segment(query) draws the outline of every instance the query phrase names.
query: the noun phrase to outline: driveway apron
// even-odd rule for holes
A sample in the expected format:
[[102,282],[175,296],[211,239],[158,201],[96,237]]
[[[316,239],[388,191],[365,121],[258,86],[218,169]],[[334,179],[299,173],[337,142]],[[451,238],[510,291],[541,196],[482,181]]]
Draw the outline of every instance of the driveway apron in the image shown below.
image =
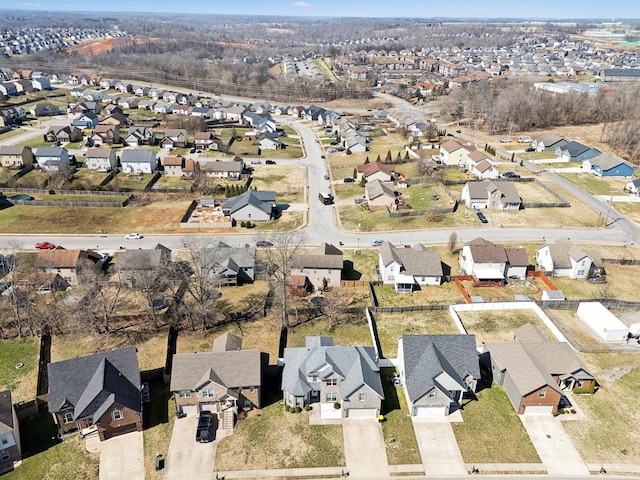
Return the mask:
[[198,416],[194,414],[175,421],[171,439],[165,463],[164,480],[210,480],[214,477],[213,470],[214,465],[216,441],[208,443],[196,443],[196,435]]
[[145,480],[145,473],[143,447],[143,432],[135,432],[122,435],[100,442],[100,457],[99,480]]
[[381,426],[377,419],[355,418],[345,418],[343,422],[344,449],[346,464],[346,471],[351,479],[361,479],[374,480],[390,478],[388,464]]
[[449,420],[442,418],[412,417],[413,426],[426,476],[458,476],[467,475],[467,471]]
[[566,432],[559,419],[550,415],[519,415],[521,420],[537,452],[549,475],[589,475],[589,470],[579,455],[572,441]]

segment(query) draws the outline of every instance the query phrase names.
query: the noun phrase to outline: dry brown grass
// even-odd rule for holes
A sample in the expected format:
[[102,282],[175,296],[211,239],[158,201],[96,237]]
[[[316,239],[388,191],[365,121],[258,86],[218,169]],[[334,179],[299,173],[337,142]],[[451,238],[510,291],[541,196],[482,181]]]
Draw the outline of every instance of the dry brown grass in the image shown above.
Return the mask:
[[548,312],[554,323],[559,324],[563,330],[567,330],[582,347],[591,347],[600,345],[600,342],[588,326],[577,317],[576,310],[553,309]]
[[251,187],[261,191],[272,190],[276,192],[276,198],[279,203],[302,203],[304,200],[304,190],[306,183],[306,169],[302,167],[279,165],[251,165],[254,169]]
[[475,335],[477,346],[482,346],[482,342],[506,341],[513,340],[514,336],[514,330],[527,323],[530,323],[538,328],[544,334],[547,339],[552,340],[556,339],[553,335],[535,313],[531,310],[503,310],[499,311],[469,311],[457,312],[468,333]]

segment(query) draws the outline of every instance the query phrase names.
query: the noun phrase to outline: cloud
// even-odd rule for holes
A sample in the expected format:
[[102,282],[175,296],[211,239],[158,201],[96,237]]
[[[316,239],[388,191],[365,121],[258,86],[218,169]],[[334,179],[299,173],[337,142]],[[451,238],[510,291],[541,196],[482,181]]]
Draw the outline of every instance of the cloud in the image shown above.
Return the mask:
[[307,2],[301,1],[299,1],[294,3],[293,2],[292,6],[297,7],[310,7],[314,5],[312,4]]

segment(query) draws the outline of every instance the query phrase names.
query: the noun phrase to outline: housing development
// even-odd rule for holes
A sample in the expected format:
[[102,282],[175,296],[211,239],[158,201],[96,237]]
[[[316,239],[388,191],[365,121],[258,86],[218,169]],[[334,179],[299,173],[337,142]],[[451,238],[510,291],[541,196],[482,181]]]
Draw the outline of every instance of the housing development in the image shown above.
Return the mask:
[[0,24],[0,470],[2,478],[100,479],[341,478],[374,479],[533,475],[543,477],[640,476],[637,398],[640,382],[640,188],[639,29],[636,21],[391,19],[76,13],[7,12]]

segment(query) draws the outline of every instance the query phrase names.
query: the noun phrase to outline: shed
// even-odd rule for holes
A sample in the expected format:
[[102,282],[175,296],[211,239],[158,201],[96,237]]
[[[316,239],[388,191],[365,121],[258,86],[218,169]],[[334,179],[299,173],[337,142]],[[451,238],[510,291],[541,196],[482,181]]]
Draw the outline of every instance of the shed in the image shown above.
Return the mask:
[[578,307],[577,312],[578,317],[588,326],[601,338],[607,342],[622,341],[626,341],[630,329],[605,307],[599,302],[581,302]]

